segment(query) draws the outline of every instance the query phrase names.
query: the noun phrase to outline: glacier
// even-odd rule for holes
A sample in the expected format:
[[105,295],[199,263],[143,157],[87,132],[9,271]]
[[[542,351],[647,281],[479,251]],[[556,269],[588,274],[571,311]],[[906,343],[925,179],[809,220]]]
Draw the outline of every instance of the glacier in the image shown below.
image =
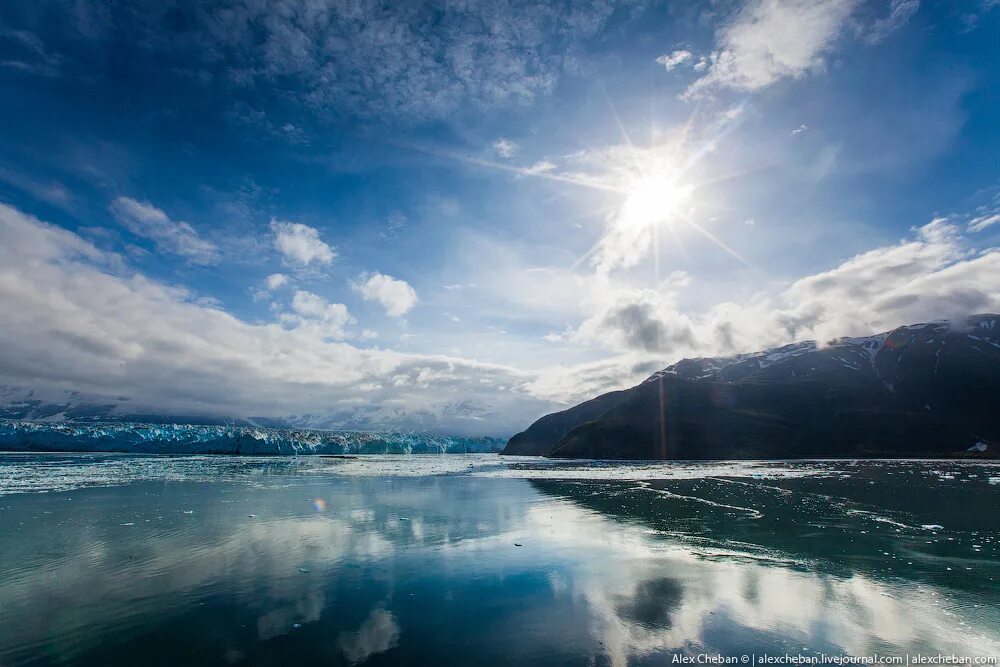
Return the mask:
[[246,426],[135,423],[131,422],[105,422],[79,423],[0,419],[0,451],[72,452],[116,452],[170,454],[287,455],[486,453],[501,451],[506,439],[490,437],[468,437],[392,432],[334,431]]

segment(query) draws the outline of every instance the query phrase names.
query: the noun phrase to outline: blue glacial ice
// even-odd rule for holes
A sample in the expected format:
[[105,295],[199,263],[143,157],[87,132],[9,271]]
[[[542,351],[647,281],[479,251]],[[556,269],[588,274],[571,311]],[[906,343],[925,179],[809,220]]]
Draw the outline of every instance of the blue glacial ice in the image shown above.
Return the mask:
[[504,439],[485,437],[466,437],[388,432],[332,431],[243,426],[101,422],[82,424],[78,423],[13,420],[0,420],[0,451],[126,452],[168,454],[238,454],[242,455],[299,454],[406,454],[437,453],[482,453],[499,451],[504,446]]

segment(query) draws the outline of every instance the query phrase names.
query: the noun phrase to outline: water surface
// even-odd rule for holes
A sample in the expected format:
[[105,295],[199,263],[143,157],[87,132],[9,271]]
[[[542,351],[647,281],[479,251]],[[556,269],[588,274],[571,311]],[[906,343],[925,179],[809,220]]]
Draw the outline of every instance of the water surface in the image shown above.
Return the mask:
[[967,462],[615,463],[553,462],[480,455],[250,458],[69,454],[0,454],[0,665],[57,665],[298,664],[663,664],[675,653],[850,655],[923,653],[1000,654],[1000,560],[1000,466]]

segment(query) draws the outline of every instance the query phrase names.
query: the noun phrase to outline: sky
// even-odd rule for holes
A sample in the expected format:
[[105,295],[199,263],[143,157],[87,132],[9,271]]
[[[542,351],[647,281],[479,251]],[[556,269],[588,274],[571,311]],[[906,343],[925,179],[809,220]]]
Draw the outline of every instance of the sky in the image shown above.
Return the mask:
[[995,0],[747,0],[615,2],[241,0],[232,2],[35,0],[0,5],[0,385],[54,396],[74,392],[166,414],[287,418],[317,426],[509,435],[544,414],[609,390],[628,387],[680,358],[738,354],[801,340],[867,335],[911,323],[1000,311],[1000,3]]

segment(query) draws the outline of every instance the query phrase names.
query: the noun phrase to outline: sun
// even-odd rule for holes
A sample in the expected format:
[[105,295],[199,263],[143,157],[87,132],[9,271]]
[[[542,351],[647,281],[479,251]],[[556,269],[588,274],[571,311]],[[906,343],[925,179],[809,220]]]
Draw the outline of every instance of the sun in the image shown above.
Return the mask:
[[666,170],[646,175],[636,179],[627,190],[627,195],[621,210],[621,222],[630,227],[645,228],[662,223],[672,224],[679,217],[680,209],[690,198],[693,188],[677,181],[676,176]]

